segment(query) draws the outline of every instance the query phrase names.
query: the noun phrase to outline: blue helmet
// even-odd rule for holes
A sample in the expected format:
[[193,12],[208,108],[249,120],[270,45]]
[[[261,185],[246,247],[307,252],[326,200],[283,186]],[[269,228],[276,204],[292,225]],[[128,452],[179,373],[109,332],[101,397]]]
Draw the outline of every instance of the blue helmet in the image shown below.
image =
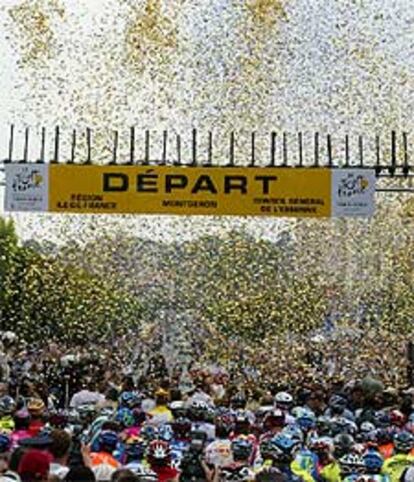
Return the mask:
[[378,473],[380,472],[384,462],[382,455],[379,452],[375,450],[369,450],[362,457],[364,465],[368,473]]
[[304,435],[300,427],[299,427],[295,425],[289,425],[284,428],[282,432],[286,435],[299,443],[303,443],[304,439]]
[[10,449],[11,445],[11,440],[9,436],[5,434],[1,433],[0,434],[0,453],[4,453],[8,451]]
[[313,412],[309,410],[303,410],[299,415],[296,420],[296,421],[298,425],[301,429],[306,431],[315,428],[316,424],[316,418]]
[[402,453],[408,453],[413,449],[414,445],[414,438],[412,434],[408,432],[404,431],[403,432],[397,433],[394,438],[394,445],[397,452]]
[[149,442],[157,438],[158,436],[158,432],[157,428],[151,425],[143,425],[141,429],[140,434],[145,441]]
[[116,448],[118,444],[118,436],[116,432],[109,430],[103,430],[99,435],[99,447],[100,451],[104,451],[110,453],[112,453]]
[[251,455],[253,450],[253,446],[251,441],[246,438],[239,437],[233,440],[231,444],[231,448],[233,455],[234,461],[240,461],[248,459]]
[[159,427],[158,432],[158,437],[162,440],[169,442],[174,438],[174,432],[172,427],[171,424],[164,424]]
[[277,459],[281,462],[288,462],[292,461],[296,453],[296,451],[299,447],[300,443],[292,438],[282,433],[280,433],[273,437],[272,441],[275,445],[280,451]]
[[127,463],[134,461],[139,461],[143,459],[145,454],[146,448],[146,443],[142,437],[132,437],[126,440],[125,447],[125,452],[127,459]]
[[134,426],[135,422],[135,418],[132,412],[129,408],[124,407],[119,409],[118,410],[115,417],[115,420],[119,423],[125,428]]
[[388,428],[391,424],[391,420],[388,413],[387,413],[383,411],[377,411],[374,415],[374,423],[377,428]]
[[140,404],[140,399],[136,393],[132,391],[123,391],[119,397],[119,406],[122,407],[130,408],[131,409],[135,407]]
[[260,445],[260,452],[261,456],[264,461],[269,460],[276,460],[280,457],[281,451],[279,447],[278,447],[275,442],[273,437],[272,439],[267,439],[261,442]]

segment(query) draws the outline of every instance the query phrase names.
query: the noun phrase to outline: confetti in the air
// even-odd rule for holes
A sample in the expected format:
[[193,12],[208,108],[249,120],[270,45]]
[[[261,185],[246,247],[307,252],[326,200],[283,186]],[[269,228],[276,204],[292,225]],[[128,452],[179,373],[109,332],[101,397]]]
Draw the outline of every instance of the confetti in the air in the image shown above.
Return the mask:
[[[371,220],[303,220],[173,217],[13,215],[14,227],[0,220],[0,317],[4,327],[18,329],[22,339],[40,344],[54,340],[71,346],[96,343],[107,348],[117,346],[125,359],[133,353],[136,360],[161,350],[170,365],[189,366],[192,362],[224,368],[240,376],[246,386],[259,377],[264,388],[277,378],[280,383],[328,376],[355,377],[369,372],[401,384],[405,375],[404,340],[413,333],[412,314],[414,309],[413,202],[406,195],[377,194],[377,215]],[[235,162],[243,166],[249,162],[250,130],[257,131],[257,165],[265,165],[269,159],[268,133],[286,131],[290,143],[299,129],[308,140],[313,132],[332,133],[334,160],[344,162],[344,134],[350,134],[351,163],[356,163],[358,135],[365,134],[366,162],[375,162],[374,135],[389,136],[391,130],[412,132],[414,103],[414,30],[410,2],[294,0],[20,0],[1,3],[1,49],[11,66],[0,85],[9,91],[0,98],[3,123],[15,122],[17,126],[47,127],[47,158],[53,157],[53,126],[61,126],[61,163],[69,160],[71,129],[79,129],[76,162],[85,161],[86,127],[92,128],[92,162],[110,162],[114,130],[119,130],[119,161],[129,160],[129,128],[134,125],[137,130],[136,159],[144,159],[144,129],[151,130],[151,157],[160,161],[162,130],[168,130],[167,161],[177,160],[176,133],[182,133],[182,160],[190,161],[190,130],[199,128],[200,157],[207,157],[207,131],[214,132],[213,162],[221,165],[228,161],[228,133],[236,132]],[[325,358],[324,372],[316,370],[308,353]],[[39,146],[34,139],[28,152],[35,161],[39,155]],[[311,162],[311,147],[304,149],[305,163]],[[296,162],[296,149],[288,150],[288,159]],[[386,160],[390,154],[386,149],[381,154]]]

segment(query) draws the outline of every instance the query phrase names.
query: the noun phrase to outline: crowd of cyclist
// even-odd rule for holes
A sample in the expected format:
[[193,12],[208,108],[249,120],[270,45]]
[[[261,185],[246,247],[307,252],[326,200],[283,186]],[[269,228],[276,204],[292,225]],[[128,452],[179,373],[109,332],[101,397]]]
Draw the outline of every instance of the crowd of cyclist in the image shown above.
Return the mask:
[[1,481],[45,482],[49,481],[198,482],[247,481],[270,482],[274,481],[335,482],[372,481],[393,482],[414,480],[414,405],[411,391],[401,395],[372,380],[351,382],[327,391],[322,388],[269,392],[254,406],[242,391],[215,401],[203,386],[196,386],[184,395],[178,388],[164,385],[152,392],[133,385],[130,381],[103,394],[85,387],[72,397],[68,408],[60,408],[35,396],[28,397],[5,394],[0,397],[0,457]]

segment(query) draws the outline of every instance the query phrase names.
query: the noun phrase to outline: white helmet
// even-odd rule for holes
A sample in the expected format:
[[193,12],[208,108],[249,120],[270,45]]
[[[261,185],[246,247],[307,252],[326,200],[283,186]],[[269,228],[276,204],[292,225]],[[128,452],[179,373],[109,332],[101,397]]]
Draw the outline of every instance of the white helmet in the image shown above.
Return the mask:
[[293,402],[293,396],[286,392],[278,392],[275,396],[275,404],[278,405],[287,406],[291,406]]

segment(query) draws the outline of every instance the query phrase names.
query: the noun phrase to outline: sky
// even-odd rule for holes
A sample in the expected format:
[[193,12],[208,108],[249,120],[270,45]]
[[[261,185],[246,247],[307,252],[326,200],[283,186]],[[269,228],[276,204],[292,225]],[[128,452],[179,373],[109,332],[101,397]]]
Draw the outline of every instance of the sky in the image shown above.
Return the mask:
[[[50,130],[58,123],[63,131],[62,161],[68,158],[68,139],[72,128],[92,127],[94,138],[93,162],[107,162],[110,152],[110,140],[114,129],[120,129],[120,158],[128,154],[127,132],[132,124],[142,133],[148,127],[155,135],[165,129],[186,136],[194,126],[203,133],[213,129],[215,137],[215,162],[224,162],[228,149],[226,141],[229,130],[236,130],[238,142],[236,153],[237,162],[246,163],[250,130],[258,131],[258,158],[260,163],[267,155],[266,139],[270,130],[285,131],[292,136],[300,129],[309,139],[314,131],[333,134],[334,158],[343,159],[343,135],[367,135],[368,156],[372,155],[373,139],[377,133],[387,137],[391,130],[412,132],[414,100],[414,15],[411,1],[403,0],[220,0],[0,0],[0,157],[6,156],[8,125],[14,121],[17,129],[16,156],[21,157],[23,128],[30,125],[32,131],[29,158],[38,158],[38,132],[42,125]],[[289,229],[290,222],[272,219],[143,217],[91,217],[19,214],[14,216],[20,235],[60,240],[98,229],[125,229],[138,235],[158,239],[189,238],[195,235],[243,227],[258,236],[275,238],[281,230]],[[84,158],[84,139],[76,152],[80,159]],[[155,156],[160,153],[160,143],[154,140],[152,148]],[[184,157],[189,156],[189,144],[184,144]],[[52,140],[48,137],[48,151],[51,155]],[[174,157],[174,146],[169,146],[169,155]],[[201,151],[205,146],[206,136],[202,137]],[[1,206],[3,193],[0,187]]]

